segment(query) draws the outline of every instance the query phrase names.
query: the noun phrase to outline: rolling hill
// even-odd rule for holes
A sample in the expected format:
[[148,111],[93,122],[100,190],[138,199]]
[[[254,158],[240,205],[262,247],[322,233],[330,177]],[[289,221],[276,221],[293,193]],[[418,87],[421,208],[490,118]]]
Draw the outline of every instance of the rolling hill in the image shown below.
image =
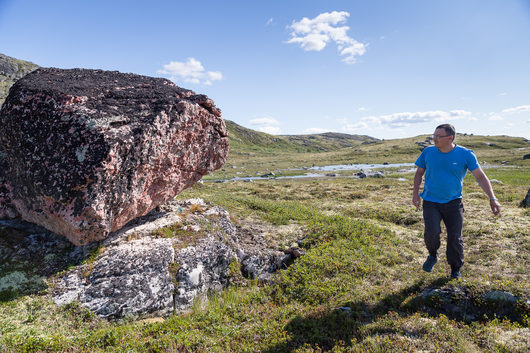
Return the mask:
[[378,139],[363,135],[353,135],[329,132],[329,133],[302,135],[272,135],[246,128],[230,120],[225,120],[229,133],[230,146],[232,153],[255,152],[272,153],[287,152],[291,153],[324,152],[335,151],[344,148],[357,146],[378,141]]

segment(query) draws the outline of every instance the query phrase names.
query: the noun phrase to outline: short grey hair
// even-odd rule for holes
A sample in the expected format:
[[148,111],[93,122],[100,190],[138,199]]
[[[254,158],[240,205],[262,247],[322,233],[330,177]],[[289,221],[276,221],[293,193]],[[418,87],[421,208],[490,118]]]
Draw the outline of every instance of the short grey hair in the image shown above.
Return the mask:
[[455,127],[453,125],[449,124],[442,124],[438,126],[437,125],[436,129],[444,129],[447,135],[452,135],[454,140],[456,133]]

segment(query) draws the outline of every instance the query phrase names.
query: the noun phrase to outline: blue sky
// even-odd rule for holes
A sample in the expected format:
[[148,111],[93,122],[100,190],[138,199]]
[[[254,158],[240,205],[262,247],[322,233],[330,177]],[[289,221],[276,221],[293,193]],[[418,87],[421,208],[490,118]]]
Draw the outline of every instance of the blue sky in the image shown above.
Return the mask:
[[65,68],[95,68],[170,78],[180,86],[209,95],[223,112],[223,117],[250,128],[275,134],[298,134],[331,131],[368,135],[380,138],[399,138],[431,133],[439,123],[452,122],[459,132],[489,135],[506,135],[530,138],[530,0],[363,0],[333,1],[292,0],[146,1],[122,0],[60,1],[0,0],[0,53],[33,62],[41,66]]

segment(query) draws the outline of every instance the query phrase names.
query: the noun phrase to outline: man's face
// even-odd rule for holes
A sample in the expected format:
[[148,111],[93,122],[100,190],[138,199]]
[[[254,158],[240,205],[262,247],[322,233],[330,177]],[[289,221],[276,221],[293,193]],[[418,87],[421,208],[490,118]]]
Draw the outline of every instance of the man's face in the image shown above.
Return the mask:
[[441,128],[440,129],[436,129],[433,135],[433,139],[436,147],[440,148],[447,147],[451,145],[453,140],[452,135],[448,135],[445,129]]

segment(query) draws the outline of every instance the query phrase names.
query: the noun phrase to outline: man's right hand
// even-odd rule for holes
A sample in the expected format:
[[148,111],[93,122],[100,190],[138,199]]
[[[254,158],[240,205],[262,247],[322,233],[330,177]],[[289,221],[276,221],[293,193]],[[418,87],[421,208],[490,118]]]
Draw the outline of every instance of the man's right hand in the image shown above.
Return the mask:
[[421,200],[419,194],[415,193],[414,193],[412,198],[412,202],[416,209],[419,209],[421,202]]

